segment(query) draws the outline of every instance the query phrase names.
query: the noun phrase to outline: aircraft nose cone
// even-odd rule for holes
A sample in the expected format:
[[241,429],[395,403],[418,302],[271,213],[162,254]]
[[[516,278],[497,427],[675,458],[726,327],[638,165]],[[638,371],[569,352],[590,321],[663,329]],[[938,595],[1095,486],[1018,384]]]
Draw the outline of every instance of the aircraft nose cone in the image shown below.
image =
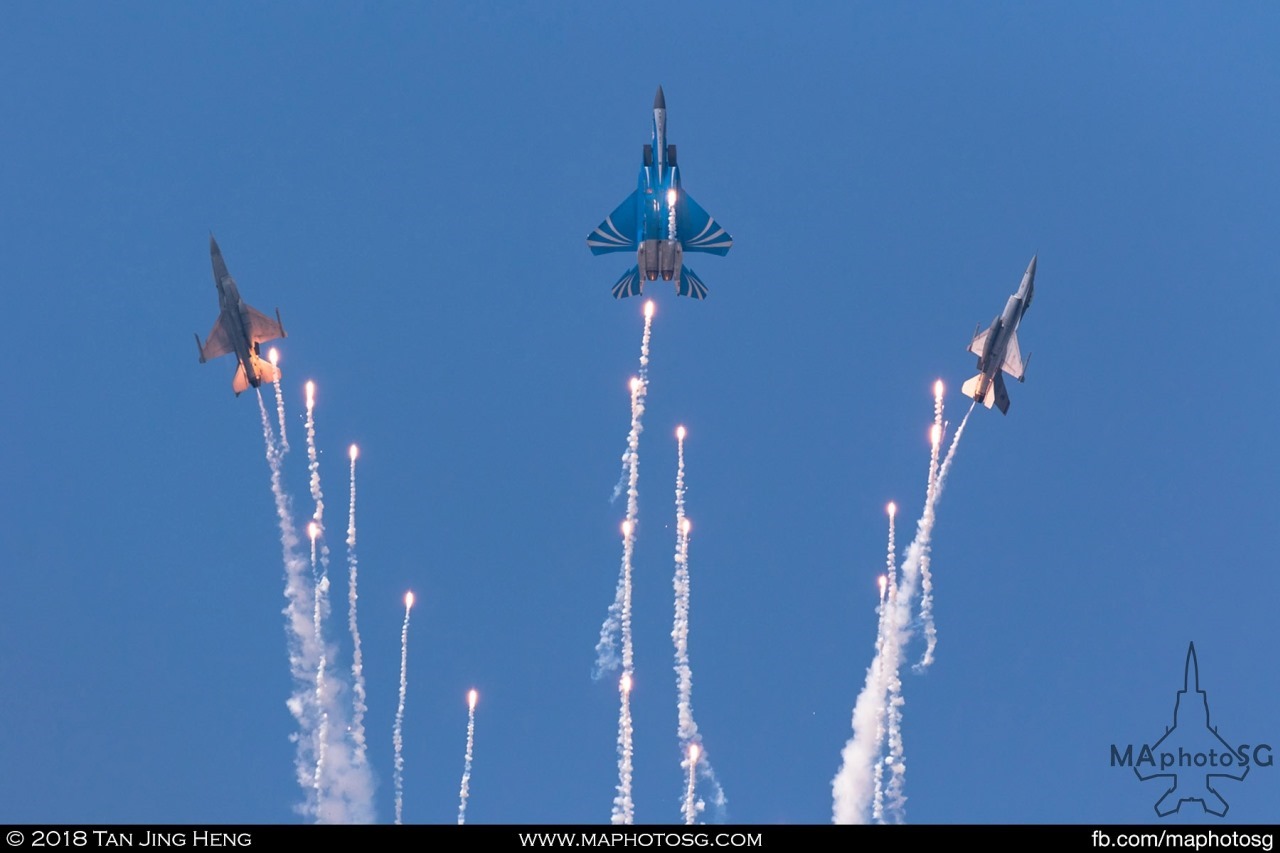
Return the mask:
[[665,102],[665,98],[661,84],[658,88],[655,96],[653,108],[656,109],[666,109]]
[[1038,252],[1031,260],[1026,273],[1029,276],[1034,277],[1036,269],[1038,254]]

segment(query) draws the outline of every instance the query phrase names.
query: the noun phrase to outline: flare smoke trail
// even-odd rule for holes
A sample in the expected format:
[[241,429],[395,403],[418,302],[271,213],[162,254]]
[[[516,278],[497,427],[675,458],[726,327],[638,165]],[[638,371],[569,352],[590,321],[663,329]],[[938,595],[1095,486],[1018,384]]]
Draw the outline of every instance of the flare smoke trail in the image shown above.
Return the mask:
[[[917,671],[922,671],[932,663],[937,641],[937,634],[932,609],[933,596],[929,554],[926,550],[921,556],[920,564],[921,576],[921,618],[926,639],[926,650],[922,659],[916,666]],[[931,432],[931,453],[929,477],[926,495],[926,502],[932,499],[939,471],[939,451],[944,432],[943,419],[943,383],[940,379],[934,385],[935,399],[935,417]]]
[[460,804],[457,823],[461,825],[465,823],[465,813],[469,792],[469,782],[471,773],[474,741],[475,717],[475,710],[478,698],[478,692],[473,688],[468,695],[469,712],[468,719],[466,750],[463,772],[460,789]]
[[885,616],[890,601],[896,596],[896,561],[895,528],[896,504],[890,502],[887,507],[889,526],[886,565],[886,573],[879,578],[880,596],[875,659],[873,663],[876,671],[878,698],[874,760],[874,793],[871,818],[877,823],[883,823],[883,771],[884,763],[879,757],[886,738],[887,709],[885,698],[887,688],[882,667],[884,662]]
[[295,764],[298,781],[310,795],[301,811],[309,817],[317,817],[318,805],[314,784],[314,755],[316,744],[313,734],[318,714],[314,701],[314,661],[319,657],[311,618],[312,590],[307,581],[306,563],[298,552],[298,542],[289,499],[282,482],[281,452],[275,441],[266,407],[258,390],[267,460],[271,475],[271,485],[280,528],[285,573],[286,625],[291,670],[294,680],[294,690],[287,704],[299,725],[300,731],[295,737],[297,748]]
[[639,374],[631,380],[631,420],[627,451],[624,455],[628,483],[626,520],[622,523],[623,551],[618,585],[596,648],[597,656],[594,677],[618,667],[615,635],[620,633],[622,649],[622,674],[619,682],[620,700],[618,747],[619,780],[611,817],[613,824],[632,824],[634,819],[634,807],[632,799],[632,771],[633,733],[629,699],[633,681],[633,648],[631,628],[632,581],[632,560],[638,508],[638,454],[639,438],[643,428],[644,403],[647,392],[647,374],[654,302],[650,299],[644,306],[645,323],[642,337]]
[[401,638],[402,642],[399,695],[399,699],[393,732],[394,761],[395,811],[395,824],[399,826],[402,822],[403,788],[403,758],[402,754],[403,740],[402,735],[407,683],[406,671],[407,665],[407,640],[410,612],[414,602],[413,592],[407,592],[405,596],[405,613]]
[[[936,646],[936,632],[932,617],[932,589],[931,583],[923,587],[925,595],[922,599],[922,615],[927,608],[928,618],[925,625],[927,644],[926,650],[921,660],[914,668],[918,671],[923,671],[931,665],[934,659],[933,653]],[[959,425],[941,465],[938,468],[934,485],[934,503],[950,468],[960,439],[968,419],[977,402],[971,404],[964,417]],[[929,555],[927,539],[922,554],[922,562],[926,567]]]
[[625,669],[619,681],[620,701],[620,712],[618,737],[619,771],[619,779],[611,816],[611,823],[617,825],[631,825],[634,821],[634,807],[631,793],[633,768],[632,763],[632,726],[629,697],[632,686],[632,679],[629,671]]
[[[313,517],[309,530],[311,541],[311,565],[315,586],[313,605],[313,628],[319,653],[315,683],[317,705],[320,710],[314,778],[315,788],[319,791],[327,757],[330,721],[325,695],[327,690],[326,675],[328,651],[322,635],[322,625],[329,615],[328,591],[329,585],[328,573],[329,551],[324,535],[323,517],[324,505],[320,481],[314,422],[315,383],[309,380],[306,384],[306,437],[310,476],[310,490],[315,506]],[[317,541],[320,549],[319,572],[316,563]]]
[[367,760],[366,750],[367,746],[363,719],[367,710],[367,695],[362,666],[362,649],[357,620],[357,571],[355,511],[356,507],[356,461],[358,454],[358,447],[353,443],[349,449],[350,465],[350,488],[349,519],[346,543],[349,574],[348,601],[348,625],[353,644],[352,673],[354,698],[351,733],[355,748],[354,759],[357,764],[365,764]]
[[[326,687],[325,671],[326,661],[325,647],[322,632],[321,601],[322,593],[317,582],[313,611],[313,629],[315,642],[320,652],[320,656],[315,679],[315,700],[319,715],[319,723],[316,734],[316,762],[313,775],[313,786],[318,800],[320,794],[322,777],[324,773],[328,738],[328,717],[324,702]],[[319,525],[313,519],[308,525],[308,533],[310,541],[310,562],[313,580],[316,576],[316,545],[319,534]]]
[[940,491],[940,485],[945,479],[948,473],[954,457],[959,440],[965,428],[968,419],[976,404],[976,400],[969,408],[957,429],[947,453],[940,467],[938,477],[938,488]]
[[[645,303],[645,321],[641,347],[638,378],[647,391],[647,373],[648,369],[651,322],[654,310],[654,302],[650,300]],[[616,501],[626,486],[631,468],[631,459],[635,446],[629,436],[628,445],[621,458],[622,468],[619,479],[614,488],[610,502]],[[633,399],[633,424],[632,428],[638,439],[638,432],[635,426],[635,405]]]
[[684,801],[684,816],[686,825],[694,825],[696,813],[695,796],[696,766],[698,761],[699,752],[698,743],[690,743],[686,753],[686,759],[682,764],[688,765],[687,783]]
[[894,736],[895,713],[899,722],[902,707],[900,669],[903,653],[911,636],[911,606],[920,578],[920,559],[929,549],[937,502],[941,496],[949,469],[972,407],[957,429],[946,456],[926,496],[925,507],[919,520],[915,537],[905,551],[896,595],[889,600],[885,618],[883,646],[868,669],[864,686],[855,703],[853,714],[853,735],[843,748],[841,766],[833,780],[833,821],[840,824],[865,822],[874,791],[875,774],[872,763],[877,757],[877,718],[883,708],[889,721],[889,754],[885,759],[892,772],[886,789],[885,816],[897,823],[904,821],[905,797],[904,791],[905,771],[900,729]]
[[673,583],[675,596],[673,628],[671,634],[675,648],[675,668],[678,692],[678,737],[684,757],[680,766],[688,771],[690,781],[683,804],[685,824],[693,824],[696,815],[706,804],[695,800],[694,772],[698,769],[712,787],[712,800],[716,805],[721,817],[725,802],[724,793],[707,758],[702,753],[698,728],[692,712],[692,676],[688,652],[690,592],[690,579],[688,567],[688,548],[690,524],[685,514],[685,468],[684,451],[685,427],[679,426],[676,433],[678,444],[678,460],[675,493],[677,542]]
[[260,389],[258,395],[267,460],[271,475],[271,486],[280,528],[285,581],[286,640],[294,686],[287,704],[299,726],[299,732],[291,738],[297,745],[295,768],[297,780],[308,796],[298,808],[300,813],[320,823],[364,823],[372,820],[372,781],[366,768],[351,768],[342,749],[331,755],[319,788],[315,788],[316,736],[322,702],[332,717],[341,718],[342,710],[329,692],[318,694],[314,687],[321,651],[312,621],[314,591],[309,581],[306,558],[300,553],[300,545],[292,512],[292,501],[283,484],[282,450],[276,443]]
[[[287,436],[284,398],[281,383],[280,373],[277,368],[274,384],[280,433],[280,441],[279,445],[281,454],[287,454],[290,449]],[[274,347],[269,350],[268,358],[272,366],[278,368],[279,358],[278,350]]]
[[631,421],[628,439],[628,448],[623,457],[628,484],[627,519],[631,532],[625,535],[622,564],[614,601],[601,628],[600,637],[596,647],[596,660],[593,679],[618,668],[617,635],[622,634],[624,666],[629,672],[630,620],[630,577],[634,530],[638,513],[638,449],[647,392],[647,375],[652,318],[655,304],[650,300],[644,306],[645,321],[641,347],[639,374],[631,379]]

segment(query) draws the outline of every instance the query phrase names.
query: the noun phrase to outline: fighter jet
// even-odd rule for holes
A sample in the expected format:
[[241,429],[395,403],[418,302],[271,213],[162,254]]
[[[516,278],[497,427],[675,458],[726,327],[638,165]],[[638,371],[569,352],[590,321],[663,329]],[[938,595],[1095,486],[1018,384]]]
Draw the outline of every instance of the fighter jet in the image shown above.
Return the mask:
[[277,382],[280,375],[277,367],[260,357],[260,343],[287,336],[281,322],[278,308],[274,320],[242,301],[235,281],[228,271],[217,243],[211,234],[210,245],[214,281],[219,295],[220,313],[204,345],[196,333],[200,363],[234,352],[239,363],[233,382],[233,390],[237,396],[251,386],[257,388],[264,382]]
[[1016,333],[1022,317],[1031,304],[1037,257],[1033,256],[1016,293],[1009,298],[1004,310],[985,331],[978,332],[979,324],[967,350],[978,356],[977,368],[980,373],[963,383],[962,390],[964,395],[984,404],[988,409],[995,405],[1003,414],[1007,414],[1010,402],[1004,383],[1002,371],[1022,382],[1031,356],[1022,357]]
[[658,87],[653,106],[653,142],[644,145],[637,189],[604,220],[586,239],[594,255],[623,251],[637,251],[637,265],[629,270],[612,286],[615,299],[642,294],[645,281],[675,281],[676,293],[699,299],[707,297],[707,287],[690,268],[683,265],[683,252],[704,252],[724,256],[732,245],[732,238],[681,186],[675,145],[666,143],[666,109],[663,89]]

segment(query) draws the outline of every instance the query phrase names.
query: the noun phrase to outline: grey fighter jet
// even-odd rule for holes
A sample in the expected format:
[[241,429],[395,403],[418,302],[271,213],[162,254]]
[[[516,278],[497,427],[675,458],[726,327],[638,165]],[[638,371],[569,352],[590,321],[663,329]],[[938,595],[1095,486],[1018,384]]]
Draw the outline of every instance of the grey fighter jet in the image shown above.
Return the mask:
[[210,247],[214,281],[219,294],[220,314],[204,344],[196,337],[200,363],[234,352],[239,363],[233,382],[233,390],[237,396],[251,386],[257,388],[264,382],[277,382],[281,374],[276,366],[260,357],[260,342],[286,337],[277,308],[274,320],[242,301],[235,281],[228,271],[217,243],[211,234]]
[[1020,382],[1024,381],[1026,369],[1030,355],[1023,359],[1016,334],[1022,317],[1031,304],[1037,257],[1033,256],[1016,293],[1009,298],[1004,310],[985,331],[978,332],[979,324],[967,350],[978,356],[978,374],[965,382],[962,387],[962,393],[989,408],[995,405],[1003,414],[1007,414],[1010,402],[1002,375],[1007,373]]

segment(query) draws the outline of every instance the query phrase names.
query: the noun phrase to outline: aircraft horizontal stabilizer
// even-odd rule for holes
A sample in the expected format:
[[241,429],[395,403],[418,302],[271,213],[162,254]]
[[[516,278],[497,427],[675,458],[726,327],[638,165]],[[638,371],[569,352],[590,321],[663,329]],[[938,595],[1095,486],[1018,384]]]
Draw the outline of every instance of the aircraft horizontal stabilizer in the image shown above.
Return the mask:
[[1007,414],[1010,403],[1010,398],[1009,398],[1002,374],[998,371],[994,377],[991,387],[984,405],[991,409],[993,399],[995,405],[1003,414]]
[[962,386],[962,394],[967,397],[973,399],[979,383],[982,378],[981,373],[965,381]]
[[643,283],[637,267],[631,267],[613,286],[612,291],[614,298],[624,298],[628,296],[636,296],[641,294],[643,289]]
[[682,266],[677,291],[678,295],[689,296],[696,299],[705,299],[708,291],[706,286],[688,266]]
[[249,383],[246,371],[242,363],[237,366],[237,371],[233,379],[233,390],[237,396],[244,391],[248,389]]

